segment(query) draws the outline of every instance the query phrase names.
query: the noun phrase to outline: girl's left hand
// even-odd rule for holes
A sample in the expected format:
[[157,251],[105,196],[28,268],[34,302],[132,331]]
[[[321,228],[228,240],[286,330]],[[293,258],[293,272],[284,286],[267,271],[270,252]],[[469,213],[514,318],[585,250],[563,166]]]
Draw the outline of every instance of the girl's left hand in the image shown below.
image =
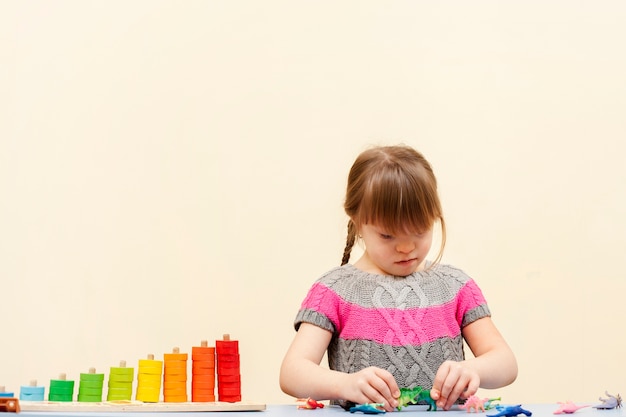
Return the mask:
[[431,398],[436,401],[437,406],[448,411],[458,398],[466,398],[476,393],[480,385],[480,378],[477,372],[469,367],[464,365],[463,362],[445,361],[439,368],[436,374],[431,391]]

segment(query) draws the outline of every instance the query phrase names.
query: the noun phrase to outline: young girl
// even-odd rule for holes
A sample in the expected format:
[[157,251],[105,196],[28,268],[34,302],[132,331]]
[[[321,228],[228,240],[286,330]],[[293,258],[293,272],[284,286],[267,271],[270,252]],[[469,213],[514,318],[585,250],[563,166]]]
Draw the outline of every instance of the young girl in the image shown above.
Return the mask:
[[[490,318],[490,311],[478,285],[460,269],[439,263],[445,242],[445,225],[437,190],[436,180],[430,165],[420,153],[407,146],[375,147],[362,153],[355,161],[349,174],[344,208],[349,217],[347,242],[341,266],[334,268],[316,281],[305,298],[295,320],[296,335],[284,358],[280,373],[280,385],[284,392],[295,397],[336,400],[357,403],[382,403],[388,412],[397,407],[401,387],[412,388],[418,385],[431,390],[431,396],[438,406],[447,410],[457,401],[476,393],[478,388],[498,388],[512,383],[517,375],[517,364],[514,355]],[[432,245],[433,228],[438,223],[442,233],[442,244],[433,263],[425,259]],[[349,264],[351,250],[358,238],[364,244],[364,254],[353,264]],[[467,342],[475,358],[464,359],[463,339]],[[327,350],[329,369],[319,365]]]

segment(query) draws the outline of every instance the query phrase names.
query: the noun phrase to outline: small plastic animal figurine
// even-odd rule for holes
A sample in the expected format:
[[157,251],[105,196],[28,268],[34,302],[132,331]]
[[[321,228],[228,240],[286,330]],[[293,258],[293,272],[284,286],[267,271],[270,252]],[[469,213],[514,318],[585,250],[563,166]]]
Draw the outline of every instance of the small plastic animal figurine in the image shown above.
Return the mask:
[[486,401],[483,405],[484,405],[485,410],[489,410],[497,407],[497,404],[494,404],[495,401],[501,401],[501,397],[496,397],[498,398],[491,398]]
[[460,408],[465,409],[469,414],[472,410],[477,413],[486,411],[484,404],[490,400],[486,398],[482,399],[475,395],[470,395],[466,400],[463,405],[460,406]]
[[429,392],[431,391],[419,386],[412,388],[400,388],[400,396],[398,399],[398,403],[397,410],[401,410],[402,408],[410,404],[417,404],[421,401],[425,401],[429,406],[427,411],[436,411],[437,409],[436,402],[432,399]]
[[590,405],[583,405],[579,406],[568,400],[569,401],[563,402],[559,402],[560,406],[559,407],[553,414],[571,414],[582,408],[588,407]]
[[298,399],[296,400],[297,408],[300,409],[311,409],[324,408],[324,404],[310,398],[305,398],[307,399]]
[[616,396],[612,395],[605,391],[606,398],[598,397],[602,404],[594,405],[593,408],[600,409],[609,409],[620,408],[622,404],[622,398],[618,393]]
[[510,406],[496,406],[496,408],[499,412],[496,414],[487,415],[487,417],[515,417],[520,414],[523,414],[527,416],[531,416],[532,414],[531,412],[522,408],[520,403],[520,405]]
[[384,408],[384,404],[380,403],[367,403],[365,404],[361,404],[350,407],[349,411],[352,413],[358,412],[362,412],[364,414],[377,414],[386,413]]

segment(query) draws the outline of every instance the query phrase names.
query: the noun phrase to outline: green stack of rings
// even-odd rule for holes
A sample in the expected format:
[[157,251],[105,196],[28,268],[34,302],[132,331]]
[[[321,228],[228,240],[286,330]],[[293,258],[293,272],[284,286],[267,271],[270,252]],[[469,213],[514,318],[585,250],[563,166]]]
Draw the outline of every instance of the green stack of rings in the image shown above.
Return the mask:
[[99,374],[95,373],[95,368],[90,368],[89,373],[81,373],[79,386],[78,397],[78,402],[102,402],[102,395],[104,378],[104,374]]
[[131,400],[132,396],[132,386],[134,378],[134,368],[126,368],[126,361],[121,361],[119,367],[111,367],[108,385],[107,401],[126,400]]
[[52,379],[50,382],[48,401],[69,402],[73,401],[74,381],[68,381],[65,374],[61,374],[57,380]]

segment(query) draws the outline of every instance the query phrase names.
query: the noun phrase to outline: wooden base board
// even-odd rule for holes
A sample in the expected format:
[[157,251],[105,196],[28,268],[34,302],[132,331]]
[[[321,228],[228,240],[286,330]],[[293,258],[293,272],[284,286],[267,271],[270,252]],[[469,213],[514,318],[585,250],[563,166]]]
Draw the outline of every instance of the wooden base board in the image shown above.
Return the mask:
[[249,402],[237,402],[233,403],[223,402],[197,402],[167,403],[163,402],[157,403],[146,403],[138,401],[112,401],[92,403],[86,402],[61,402],[39,401],[20,401],[19,404],[22,411],[53,412],[152,412],[211,412],[234,411],[262,411],[266,409],[266,405],[261,403]]

